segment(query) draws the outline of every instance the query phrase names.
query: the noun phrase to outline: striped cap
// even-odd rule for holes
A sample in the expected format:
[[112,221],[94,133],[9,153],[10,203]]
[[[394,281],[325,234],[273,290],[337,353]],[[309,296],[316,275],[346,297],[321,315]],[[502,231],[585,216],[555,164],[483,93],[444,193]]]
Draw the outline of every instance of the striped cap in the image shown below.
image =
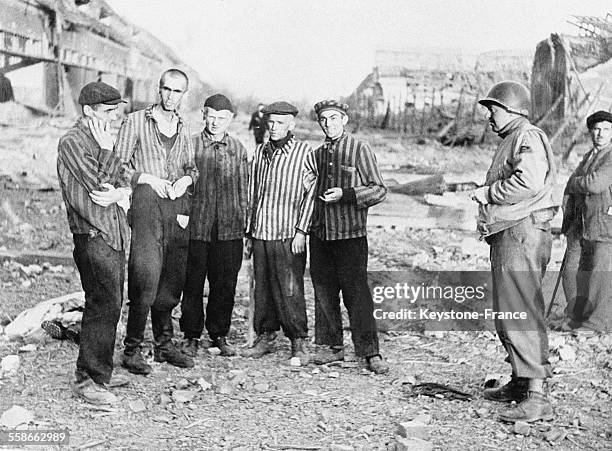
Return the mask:
[[314,109],[317,115],[326,110],[332,109],[340,112],[344,114],[348,114],[349,105],[344,103],[339,102],[335,100],[324,100],[319,102],[314,105]]

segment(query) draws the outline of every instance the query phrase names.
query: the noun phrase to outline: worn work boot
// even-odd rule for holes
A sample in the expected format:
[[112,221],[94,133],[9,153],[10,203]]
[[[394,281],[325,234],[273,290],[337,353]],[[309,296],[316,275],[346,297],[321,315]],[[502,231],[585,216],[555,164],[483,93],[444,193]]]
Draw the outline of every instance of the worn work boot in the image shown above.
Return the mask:
[[528,390],[528,379],[513,377],[508,383],[500,387],[495,388],[485,389],[483,393],[484,398],[491,401],[502,402],[510,402],[514,401],[519,403],[526,398]]
[[129,371],[130,373],[142,375],[147,375],[151,373],[152,369],[150,365],[148,365],[142,354],[140,350],[127,354],[124,351],[124,353],[121,365]]
[[257,336],[255,343],[253,347],[248,349],[243,352],[243,356],[247,357],[256,358],[260,358],[265,355],[271,353],[275,352],[275,343],[276,333],[264,333],[264,334]]
[[154,360],[157,362],[166,362],[174,366],[184,368],[189,368],[194,366],[194,362],[191,357],[181,352],[173,343],[168,343],[161,346],[156,347],[154,351]]
[[526,422],[532,422],[540,420],[548,421],[553,419],[553,410],[550,402],[544,393],[532,391],[528,391],[526,398],[517,405],[506,410],[500,414],[500,418],[502,421],[513,422],[521,421]]
[[107,388],[113,388],[126,386],[130,384],[130,379],[128,376],[121,374],[113,373],[110,382],[107,384],[105,384]]
[[234,347],[228,342],[226,337],[217,337],[212,340],[212,346],[219,348],[221,356],[227,357],[236,355],[236,351]]
[[107,388],[103,385],[95,383],[92,379],[89,378],[79,382],[71,380],[70,385],[73,394],[91,404],[100,405],[107,405],[116,404],[118,400],[116,396],[106,389]]
[[384,361],[380,355],[376,355],[371,357],[367,357],[365,360],[365,368],[372,372],[376,374],[386,374],[389,372],[389,368],[388,364]]
[[313,359],[314,363],[319,364],[326,364],[331,363],[336,361],[340,361],[344,360],[344,349],[341,347],[320,347],[317,351]]
[[291,340],[291,354],[292,358],[295,357],[299,358],[301,366],[309,365],[308,364],[310,360],[310,356],[307,347],[305,338],[297,338]]
[[194,338],[188,338],[184,340],[182,345],[181,350],[184,354],[192,358],[196,358],[198,351],[200,343],[198,339]]

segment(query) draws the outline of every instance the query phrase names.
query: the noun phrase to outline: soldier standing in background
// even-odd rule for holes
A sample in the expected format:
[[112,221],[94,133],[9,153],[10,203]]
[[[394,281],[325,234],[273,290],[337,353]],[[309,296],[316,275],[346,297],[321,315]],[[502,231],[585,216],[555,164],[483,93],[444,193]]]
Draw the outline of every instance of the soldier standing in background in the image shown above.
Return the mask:
[[251,119],[249,125],[249,130],[252,130],[255,140],[256,145],[263,144],[265,134],[266,130],[266,124],[264,119],[264,115],[263,111],[264,105],[260,103],[257,107],[257,110],[252,114]]
[[527,120],[530,103],[529,90],[519,82],[505,81],[493,86],[486,97],[478,101],[488,109],[488,117],[492,130],[502,138],[486,176],[485,185],[475,191],[473,197],[479,204],[478,229],[490,246],[490,255],[493,284],[493,310],[500,312],[526,312],[527,321],[495,318],[496,331],[507,353],[512,369],[511,382],[499,388],[484,390],[485,399],[503,402],[517,401],[518,405],[503,412],[500,417],[504,421],[532,421],[552,419],[552,406],[546,395],[545,380],[551,376],[547,330],[544,316],[545,306],[542,291],[542,282],[551,253],[552,239],[550,223],[560,204],[555,197],[556,169],[553,152],[545,134]]
[[[586,121],[593,145],[592,149],[586,153],[582,161],[567,181],[566,192],[567,199],[562,230],[568,237],[568,254],[579,255],[578,267],[576,273],[575,264],[566,270],[574,280],[563,281],[576,287],[576,299],[568,299],[566,313],[569,321],[568,325],[571,329],[588,332],[610,332],[612,328],[612,154],[612,114],[606,111],[598,111],[588,117]],[[569,247],[572,241],[574,248]]]

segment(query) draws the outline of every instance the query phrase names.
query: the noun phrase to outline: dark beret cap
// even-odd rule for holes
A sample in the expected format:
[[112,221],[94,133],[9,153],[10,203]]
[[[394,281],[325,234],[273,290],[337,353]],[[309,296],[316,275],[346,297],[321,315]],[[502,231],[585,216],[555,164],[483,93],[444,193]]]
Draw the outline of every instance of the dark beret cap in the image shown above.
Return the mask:
[[338,111],[344,114],[348,114],[349,104],[339,102],[335,100],[324,100],[314,104],[314,108],[317,115],[324,111],[329,109],[333,109]]
[[216,94],[207,98],[204,103],[204,107],[208,107],[213,109],[217,111],[226,110],[231,111],[229,112],[235,113],[234,108],[230,100],[225,96],[221,94]]
[[588,129],[591,129],[596,123],[604,121],[611,122],[612,124],[612,113],[605,111],[601,110],[594,113],[587,117],[586,121]]
[[115,105],[121,103],[126,103],[126,101],[122,99],[119,91],[106,83],[97,81],[98,82],[91,82],[87,84],[81,89],[78,101],[79,105],[91,105],[100,104]]
[[290,103],[283,101],[278,101],[265,106],[263,110],[262,109],[263,114],[271,114],[290,115],[297,116],[298,112],[298,109]]

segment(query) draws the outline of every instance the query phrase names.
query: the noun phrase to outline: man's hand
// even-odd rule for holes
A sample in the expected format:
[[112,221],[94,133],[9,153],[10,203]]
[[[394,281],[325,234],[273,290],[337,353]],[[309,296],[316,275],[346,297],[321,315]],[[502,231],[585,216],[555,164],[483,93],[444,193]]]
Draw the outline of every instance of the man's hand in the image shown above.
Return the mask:
[[187,189],[193,182],[192,178],[189,176],[184,176],[177,180],[176,180],[172,186],[174,190],[175,195],[177,198],[183,196]]
[[481,205],[485,205],[489,203],[488,197],[489,187],[490,186],[482,186],[484,187],[477,188],[473,193],[471,197],[471,199],[477,202]]
[[300,254],[304,252],[305,251],[306,237],[303,233],[298,231],[295,235],[292,241],[291,247],[293,255],[294,254]]
[[171,188],[171,183],[167,180],[162,179],[151,174],[142,173],[138,180],[138,184],[148,184],[156,193],[159,197],[164,198],[169,198],[167,188],[169,185]]
[[253,246],[252,239],[245,236],[244,241],[244,249],[243,254],[245,258],[246,259],[250,259],[252,255],[253,250]]
[[95,140],[99,145],[101,149],[112,150],[114,146],[114,139],[112,135],[109,130],[109,123],[104,123],[97,118],[91,117],[87,119],[87,124]]
[[319,196],[320,199],[327,203],[335,203],[339,201],[342,197],[343,191],[342,193],[342,188],[338,187],[328,188],[324,193],[323,196]]
[[103,207],[107,207],[122,200],[124,195],[122,191],[117,189],[110,184],[106,183],[102,183],[102,187],[107,189],[107,191],[102,191],[96,190],[92,191],[89,195],[92,201],[96,204]]

